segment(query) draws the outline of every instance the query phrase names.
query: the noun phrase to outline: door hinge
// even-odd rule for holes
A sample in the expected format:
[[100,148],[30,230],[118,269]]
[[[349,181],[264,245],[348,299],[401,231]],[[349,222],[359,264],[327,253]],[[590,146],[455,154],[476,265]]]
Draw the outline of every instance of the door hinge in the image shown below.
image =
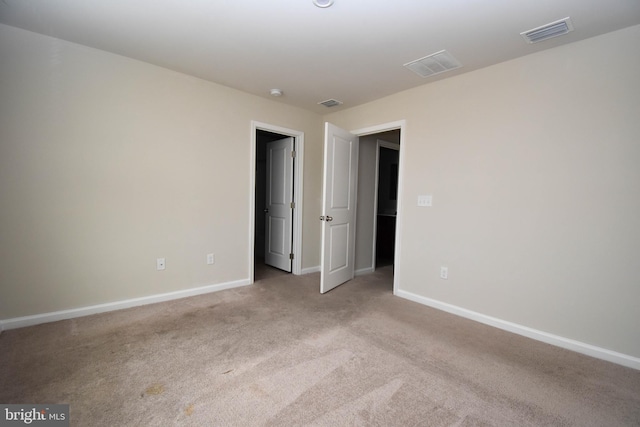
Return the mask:
[[290,205],[291,209],[294,209],[295,207],[295,202],[291,202]]
[[290,260],[293,260],[294,258],[294,254],[292,253],[291,252],[289,256]]
[[294,158],[296,157],[296,151],[292,151],[291,153],[291,157]]

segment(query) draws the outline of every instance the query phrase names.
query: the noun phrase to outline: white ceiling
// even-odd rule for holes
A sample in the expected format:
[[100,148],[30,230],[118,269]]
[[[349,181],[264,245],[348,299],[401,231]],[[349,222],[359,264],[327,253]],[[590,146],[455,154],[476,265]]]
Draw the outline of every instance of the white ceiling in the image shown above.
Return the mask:
[[[320,113],[326,113],[368,102],[396,92],[528,54],[612,31],[640,23],[640,0],[335,0],[334,6],[322,10],[306,0],[0,0],[0,22],[6,24],[137,59],[265,97],[272,88],[283,89],[284,96],[273,99]],[[403,64],[438,51],[446,49],[464,65],[461,69],[423,79],[405,68]],[[576,30],[569,34],[532,45],[525,42],[519,33],[569,16]],[[316,103],[333,97],[345,103],[330,109]]]

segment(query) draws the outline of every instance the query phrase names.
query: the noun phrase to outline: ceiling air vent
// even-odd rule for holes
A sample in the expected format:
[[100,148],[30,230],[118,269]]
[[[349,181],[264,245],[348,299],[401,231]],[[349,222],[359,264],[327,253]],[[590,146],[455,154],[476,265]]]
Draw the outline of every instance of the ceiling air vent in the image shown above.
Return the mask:
[[326,107],[334,107],[342,104],[342,102],[335,99],[329,99],[318,103],[319,105],[323,105]]
[[404,66],[422,77],[427,77],[455,69],[461,67],[461,63],[448,52],[443,50],[414,61],[404,64]]
[[569,33],[574,29],[569,16],[565,18],[521,33],[519,34],[529,43],[535,43]]

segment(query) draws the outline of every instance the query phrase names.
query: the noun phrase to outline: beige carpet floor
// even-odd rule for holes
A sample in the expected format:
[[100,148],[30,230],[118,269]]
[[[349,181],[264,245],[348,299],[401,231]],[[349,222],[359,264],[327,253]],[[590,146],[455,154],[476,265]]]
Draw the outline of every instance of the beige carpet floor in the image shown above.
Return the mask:
[[640,426],[640,372],[537,342],[392,296],[391,275],[388,266],[371,275],[361,276],[327,294],[319,295],[319,274],[301,276],[273,274],[251,286],[169,302],[4,332],[0,336],[0,403],[69,403],[72,426],[360,426]]

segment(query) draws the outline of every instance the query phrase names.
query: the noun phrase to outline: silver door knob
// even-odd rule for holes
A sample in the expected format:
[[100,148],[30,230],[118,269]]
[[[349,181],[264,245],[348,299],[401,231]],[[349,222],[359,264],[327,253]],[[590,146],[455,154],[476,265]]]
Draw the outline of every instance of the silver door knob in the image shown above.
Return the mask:
[[326,221],[329,222],[333,220],[333,217],[329,216],[326,216]]
[[324,216],[320,216],[319,218],[322,222],[323,220],[324,222],[325,218]]
[[264,209],[264,212],[267,213],[269,212],[269,209]]

